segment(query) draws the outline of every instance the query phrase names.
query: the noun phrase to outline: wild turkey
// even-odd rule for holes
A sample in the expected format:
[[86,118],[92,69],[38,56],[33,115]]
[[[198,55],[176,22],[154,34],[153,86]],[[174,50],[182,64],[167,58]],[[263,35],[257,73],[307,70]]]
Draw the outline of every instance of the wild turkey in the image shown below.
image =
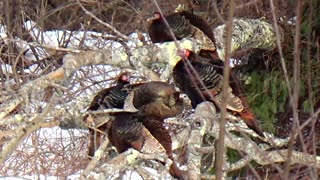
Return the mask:
[[[170,84],[162,82],[150,82],[144,83],[122,85],[121,87],[116,85],[118,91],[124,91],[128,96],[128,93],[133,93],[132,103],[140,112],[123,112],[111,113],[112,120],[98,128],[107,133],[111,144],[114,145],[119,153],[126,151],[127,149],[131,147],[139,151],[146,153],[166,153],[169,158],[173,160],[172,149],[172,142],[169,133],[163,125],[164,118],[173,117],[181,113],[183,109],[183,101],[179,98],[180,93]],[[94,143],[94,139],[90,139],[89,156],[93,156],[96,146],[97,148],[100,144],[101,133],[97,133],[96,143]],[[181,172],[174,162],[170,169],[170,173],[177,178],[181,178]],[[114,90],[113,87],[108,89]],[[117,102],[113,100],[112,102]]]
[[138,109],[141,114],[154,116],[163,119],[175,116],[181,113],[183,108],[183,102],[180,96],[180,92],[177,91],[174,86],[167,83],[158,81],[153,82],[145,83],[137,87],[133,91],[134,94],[133,99],[133,103],[134,107]]
[[[223,75],[224,62],[217,60],[212,61],[207,59],[203,57],[200,57],[193,52],[185,50],[181,60],[176,64],[173,70],[173,77],[176,84],[181,90],[187,94],[191,101],[193,108],[194,108],[200,103],[204,101],[210,101],[214,103],[219,108],[223,100],[222,97]],[[260,127],[257,121],[255,116],[250,108],[242,86],[239,80],[238,80],[231,71],[230,76],[230,83],[228,89],[229,95],[229,99],[227,103],[227,109],[230,111],[239,115],[251,129],[264,138],[263,132]],[[187,62],[189,60],[190,64]],[[190,65],[193,67],[191,69]]]
[[[148,153],[166,153],[168,157],[174,161],[172,151],[172,142],[170,134],[163,124],[164,118],[173,117],[181,113],[183,109],[183,102],[180,98],[180,92],[177,91],[174,86],[164,82],[148,82],[132,88],[132,85],[128,85],[124,89],[129,89],[130,93],[133,93],[132,103],[140,112],[123,112],[111,114],[116,118],[112,121],[108,122],[109,129],[108,132],[108,137],[110,141],[116,148],[119,153],[126,151],[127,149],[131,147],[141,152]],[[175,177],[181,179],[182,177],[179,169],[174,162],[170,168],[170,174]]]
[[113,114],[114,120],[108,122],[108,137],[112,145],[115,146],[118,152],[121,153],[125,151],[130,148],[133,148],[143,153],[162,154],[166,154],[174,162],[171,166],[169,171],[172,176],[179,179],[182,179],[181,171],[180,170],[175,163],[172,152],[172,142],[171,137],[167,129],[164,127],[162,122],[163,120],[153,116],[142,115],[138,113],[134,112],[121,112]]
[[[124,86],[130,83],[130,73],[128,72],[124,72],[117,76],[117,82],[115,86],[104,89],[98,92],[96,96],[95,96],[88,109],[88,111],[93,111],[101,109],[116,108],[123,108],[124,104],[124,102],[128,94],[127,90],[122,90]],[[91,158],[93,156],[95,151],[100,145],[101,138],[103,134],[93,129],[89,128],[90,137],[89,138],[89,149],[88,154]],[[106,128],[106,124],[101,126],[98,129],[104,132]],[[87,116],[84,119],[86,122]]]
[[181,11],[176,13],[175,13],[164,16],[159,12],[154,13],[153,17],[149,18],[148,20],[150,23],[148,31],[150,38],[153,43],[166,42],[173,41],[174,38],[165,22],[167,22],[172,32],[177,40],[181,40],[183,38],[194,38],[199,40],[204,43],[204,46],[200,52],[201,54],[205,54],[209,56],[214,59],[220,59],[216,51],[215,38],[212,29],[208,23],[204,19],[199,16],[188,11]]

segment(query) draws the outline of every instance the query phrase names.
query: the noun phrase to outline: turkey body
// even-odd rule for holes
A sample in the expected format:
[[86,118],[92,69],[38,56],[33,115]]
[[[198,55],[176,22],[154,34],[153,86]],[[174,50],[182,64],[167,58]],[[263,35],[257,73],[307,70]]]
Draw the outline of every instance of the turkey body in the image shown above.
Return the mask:
[[98,92],[96,96],[95,96],[88,109],[88,110],[93,111],[101,109],[118,108],[123,108],[125,99],[128,95],[128,92],[121,89],[126,85],[130,83],[128,82],[121,82],[117,84],[117,85],[110,88],[104,89]]
[[[132,102],[135,108],[139,110],[138,112],[121,112],[111,113],[111,119],[106,124],[102,125],[100,129],[107,133],[111,144],[116,147],[117,150],[120,154],[130,148],[133,148],[144,153],[158,153],[167,154],[168,157],[173,160],[173,164],[170,167],[169,173],[175,178],[182,179],[181,171],[174,162],[172,150],[172,142],[171,137],[168,131],[164,126],[164,118],[173,117],[181,113],[183,109],[183,102],[180,96],[180,92],[176,91],[175,86],[162,82],[147,82],[149,83],[131,84],[127,84],[119,86],[114,86],[117,87],[111,90],[117,89],[118,93],[123,90],[126,97],[129,93],[133,93]],[[89,155],[93,155],[95,148],[99,146],[101,135],[96,140],[96,144],[94,143],[94,139],[92,139],[89,148]],[[94,107],[104,105],[109,105],[103,102],[99,104],[93,102],[90,107]],[[122,104],[124,104],[125,98],[121,95],[119,99],[114,100],[111,102],[119,102],[115,100],[123,99]],[[107,98],[96,98],[95,99],[105,99]],[[106,94],[105,92],[100,94]]]
[[[175,39],[180,40],[184,38],[193,38],[203,42],[202,54],[209,54],[209,56],[215,59],[219,58],[216,49],[215,40],[212,28],[210,26],[204,19],[197,15],[191,12],[187,11],[178,12],[164,16],[161,13],[157,12],[154,13],[154,17],[147,19],[150,23],[148,30],[149,35],[152,42],[155,43],[174,41]],[[169,27],[165,24],[168,23]]]
[[110,141],[116,148],[119,153],[126,151],[129,148],[133,148],[144,153],[165,153],[173,162],[169,171],[172,176],[179,179],[182,179],[181,171],[177,166],[174,161],[172,149],[172,142],[171,137],[168,131],[164,126],[163,122],[165,118],[173,117],[181,113],[183,109],[183,102],[180,96],[180,92],[176,91],[175,87],[167,83],[161,82],[148,82],[140,85],[132,90],[133,96],[133,106],[139,110],[139,112],[122,112],[114,114],[115,119],[109,123],[108,137]]
[[[181,90],[181,91],[185,92],[190,99],[194,109],[200,103],[204,101],[211,101],[219,108],[223,100],[222,97],[223,75],[224,62],[220,60],[213,60],[204,58],[199,56],[192,52],[187,50],[188,51],[187,56],[181,59],[175,66],[173,70],[173,74],[174,80],[176,84]],[[250,108],[243,88],[241,83],[235,75],[231,71],[230,76],[230,82],[229,86],[227,90],[229,94],[227,105],[227,110],[239,115],[251,129],[261,136],[264,137],[263,133],[255,117]]]
[[142,115],[138,113],[126,112],[121,112],[113,115],[115,120],[108,122],[109,129],[108,127],[108,137],[112,145],[115,146],[118,152],[121,153],[129,149],[129,148],[133,148],[143,153],[160,154],[166,154],[173,162],[171,166],[169,171],[172,176],[176,178],[181,179],[182,177],[180,169],[177,166],[174,160],[172,150],[172,142],[171,137],[168,131],[163,124],[163,120],[156,117]]
[[180,97],[180,92],[177,91],[174,86],[167,83],[158,81],[153,82],[145,83],[141,85],[133,90],[134,95],[133,99],[133,103],[134,107],[138,109],[142,114],[147,115],[158,117],[159,119],[163,119],[176,116],[182,112],[184,106],[183,101]]
[[[117,79],[117,82],[115,86],[104,89],[98,92],[96,96],[95,96],[88,109],[88,111],[103,110],[103,109],[116,108],[123,108],[125,99],[128,95],[127,91],[122,89],[124,86],[129,84],[130,83],[129,79],[129,74],[128,72],[124,72],[119,75]],[[89,149],[88,153],[89,157],[93,156],[96,149],[100,146],[100,142],[103,135],[103,134],[93,129],[89,128],[89,145],[88,149]],[[107,124],[104,124],[97,128],[101,131],[105,132],[107,128]],[[84,120],[87,118],[85,116]]]

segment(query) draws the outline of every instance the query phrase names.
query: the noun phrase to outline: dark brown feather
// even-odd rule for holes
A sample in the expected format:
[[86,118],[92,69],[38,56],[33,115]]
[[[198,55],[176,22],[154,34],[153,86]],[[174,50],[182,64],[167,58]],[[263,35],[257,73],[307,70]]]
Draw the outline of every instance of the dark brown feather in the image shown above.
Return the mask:
[[172,142],[170,134],[167,130],[163,125],[162,121],[156,117],[142,115],[138,113],[126,112],[114,113],[115,119],[112,123],[108,132],[108,137],[110,141],[116,148],[119,153],[123,152],[130,148],[133,148],[141,152],[146,153],[158,153],[156,154],[166,153],[169,158],[174,161],[170,168],[170,174],[177,178],[182,178],[181,173],[179,169],[176,165],[173,158],[172,149]]
[[[170,84],[162,82],[151,82],[147,83],[132,84],[122,85],[120,91],[124,91],[126,93],[133,93],[133,104],[140,112],[124,112],[112,113],[113,120],[103,125],[99,129],[107,133],[111,144],[116,147],[117,151],[120,153],[125,151],[129,148],[133,148],[144,153],[166,153],[170,159],[174,161],[172,151],[172,141],[169,133],[163,125],[163,120],[168,117],[172,117],[177,115],[182,112],[183,106],[183,101],[179,98],[180,93]],[[90,130],[91,136],[90,140],[89,155],[93,155],[96,147],[100,146],[101,135],[98,131],[96,136],[94,135],[95,131]],[[175,163],[173,163],[170,168],[170,174],[177,178],[182,179],[181,172]],[[117,86],[118,91],[120,86]]]
[[[115,86],[104,89],[98,92],[96,96],[95,96],[88,109],[88,111],[93,111],[101,109],[116,108],[123,108],[124,102],[128,94],[128,92],[122,89],[125,85],[129,84],[129,74],[128,72],[124,72],[119,75],[117,79],[117,82]],[[89,148],[88,154],[91,158],[93,156],[96,149],[100,146],[100,142],[103,135],[99,132],[98,132],[93,129],[89,129],[89,145],[88,150]],[[106,123],[98,128],[100,131],[105,132],[107,127],[106,128]],[[85,118],[84,116],[84,121],[86,121],[88,117],[87,115]]]
[[181,11],[179,12],[178,12],[181,16],[185,17],[192,25],[198,28],[215,44],[215,40],[213,31],[211,27],[203,18],[199,16],[194,14],[194,13],[187,11]]
[[168,131],[163,125],[157,118],[149,119],[150,118],[146,119],[145,119],[142,121],[144,126],[149,130],[153,137],[155,137],[163,147],[165,150],[167,155],[173,162],[170,168],[170,174],[176,178],[182,179],[182,175],[180,170],[177,166],[175,162],[173,157],[172,146],[172,142],[171,137]]
[[141,122],[139,122],[139,116],[137,116],[137,113],[123,112],[119,113],[115,113],[114,116],[114,121],[110,122],[111,124],[110,128],[108,131],[108,137],[112,145],[115,146],[118,152],[121,153],[127,150],[128,148],[133,147],[138,150],[140,151],[141,150],[144,143],[143,130],[145,128]]
[[[187,94],[191,101],[193,108],[194,108],[200,103],[206,100],[209,101],[214,102],[219,108],[223,100],[222,98],[223,72],[224,64],[222,61],[207,59],[199,56],[189,51],[190,56],[189,54],[188,58],[184,58],[177,63],[173,70],[173,74],[174,80],[178,87]],[[264,138],[263,132],[260,127],[254,115],[250,109],[249,105],[246,98],[244,90],[240,82],[232,72],[230,74],[230,86],[228,87],[229,97],[227,104],[227,109],[240,115],[247,125],[258,134]],[[188,66],[187,60],[189,60],[192,67]]]
[[[153,43],[166,42],[173,41],[174,38],[169,29],[170,28],[172,32],[177,40],[181,40],[183,38],[194,38],[199,40],[204,43],[204,47],[201,49],[205,50],[212,51],[213,56],[217,56],[216,50],[215,41],[212,29],[208,23],[203,19],[199,16],[196,15],[191,12],[184,11],[179,12],[163,16],[158,12],[154,13],[155,18],[149,18],[148,21],[152,21],[149,26],[148,31],[150,38]],[[169,26],[168,28],[165,22],[166,20]]]
[[130,83],[129,79],[122,77],[124,76],[128,76],[126,71],[125,73],[120,74],[117,80],[117,84],[115,86],[104,89],[98,92],[96,96],[95,96],[88,109],[92,111],[100,109],[117,108],[123,108],[124,102],[128,94],[126,90],[122,90],[124,86]]
[[144,115],[150,115],[158,117],[160,119],[164,119],[169,117],[173,117],[181,113],[183,109],[183,102],[180,96],[180,92],[176,91],[174,86],[164,82],[160,82],[154,81],[156,82],[152,82],[146,83],[134,89],[133,105]]

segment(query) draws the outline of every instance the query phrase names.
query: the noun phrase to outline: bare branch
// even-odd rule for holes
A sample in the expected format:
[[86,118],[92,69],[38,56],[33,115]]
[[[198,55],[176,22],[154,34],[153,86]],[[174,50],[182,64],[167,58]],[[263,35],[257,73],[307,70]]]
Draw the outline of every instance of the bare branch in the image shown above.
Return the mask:
[[86,178],[92,169],[94,169],[98,162],[105,153],[106,155],[105,151],[106,153],[105,149],[106,150],[108,143],[109,145],[109,141],[106,137],[103,142],[102,142],[100,146],[96,151],[93,158],[87,166],[85,170],[81,173],[82,178],[86,179]]
[[[245,50],[250,49],[256,48],[261,49],[270,50],[276,47],[277,40],[281,41],[281,29],[276,29],[280,33],[278,37],[276,36],[274,28],[272,25],[262,20],[250,19],[234,19],[233,24],[231,42],[231,53],[233,54],[238,51],[245,49]],[[224,39],[226,34],[225,29],[226,24],[221,26],[217,27],[214,31],[218,53],[221,59],[224,59],[225,55],[225,49],[226,45]]]
[[[226,132],[225,140],[225,144],[227,147],[241,151],[247,155],[247,159],[251,159],[256,161],[257,163],[262,165],[271,164],[278,162],[285,162],[289,150],[282,150],[266,151],[264,150],[266,147],[261,148],[254,142],[249,139],[236,136],[228,132]],[[318,168],[320,168],[320,157],[316,156],[316,162],[313,155],[301,152],[293,151],[292,154],[291,164],[295,164],[297,163],[307,165],[316,163]],[[216,122],[220,119],[214,119],[212,123],[212,127],[208,132],[216,137],[218,137],[219,122]],[[206,117],[213,117],[215,113],[210,113],[212,114]],[[208,103],[209,106],[212,106],[212,103]],[[233,165],[229,166],[233,168]],[[207,119],[202,119],[205,121]],[[206,103],[208,102],[203,102]]]
[[215,108],[213,104],[208,102],[209,103],[202,103],[198,105],[195,111],[194,123],[193,124],[194,126],[189,136],[188,147],[188,177],[191,179],[200,179],[201,171],[200,173],[201,161],[201,156],[202,154],[197,151],[197,148],[200,148],[202,145],[202,141],[203,137],[206,133],[206,132],[211,125],[211,115],[215,113]]
[[[172,161],[168,158],[167,158],[165,154],[147,154],[139,153],[139,152],[135,150],[130,148],[130,149],[118,155],[118,156],[101,166],[101,168],[96,168],[94,171],[98,172],[99,171],[98,175],[100,178],[105,177],[107,177],[104,175],[110,175],[117,174],[136,162],[136,161],[140,159],[151,160],[158,160],[162,162],[166,162],[166,166],[167,172],[165,172],[167,175],[170,164],[171,166]],[[89,175],[86,177],[90,177],[90,173]]]
[[86,9],[81,3],[80,1],[77,1],[79,6],[81,7],[86,14],[90,16],[96,20],[101,24],[102,24],[113,31],[114,32],[120,37],[124,39],[124,40],[128,40],[129,38],[129,37],[123,34],[114,28],[114,27],[107,23],[103,21],[87,10]]
[[2,151],[1,154],[0,160],[0,164],[2,164],[6,159],[16,148],[23,139],[28,136],[33,132],[41,127],[45,120],[47,115],[53,107],[54,103],[52,102],[50,103],[49,103],[43,111],[43,112],[32,118],[28,121],[30,122],[29,127],[23,127],[23,126],[16,129],[16,134],[15,138],[11,139],[11,140],[5,147]]

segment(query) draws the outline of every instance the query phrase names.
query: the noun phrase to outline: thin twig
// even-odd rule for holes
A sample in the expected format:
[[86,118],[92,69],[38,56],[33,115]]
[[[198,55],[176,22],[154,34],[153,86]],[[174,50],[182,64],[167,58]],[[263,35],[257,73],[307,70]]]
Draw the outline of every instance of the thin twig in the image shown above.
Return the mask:
[[93,18],[97,21],[113,31],[117,35],[122,38],[124,39],[122,40],[128,40],[131,39],[127,36],[123,34],[117,30],[116,29],[116,28],[109,24],[103,21],[87,10],[82,4],[79,0],[77,2],[78,4],[83,10],[86,14]]
[[229,60],[231,53],[231,42],[233,22],[235,6],[235,2],[232,0],[233,1],[229,1],[229,6],[230,4],[228,19],[226,27],[225,52],[225,64],[223,74],[223,80],[222,95],[222,99],[224,99],[221,104],[221,112],[220,125],[218,141],[217,153],[216,162],[216,176],[218,180],[226,178],[224,177],[225,171],[225,158],[224,160],[225,154],[225,141],[224,143],[225,135],[225,130],[226,114],[226,110],[228,99],[228,92],[227,90],[229,86],[229,75],[230,69],[229,64]]
[[42,127],[42,123],[43,124],[47,114],[49,113],[51,109],[53,109],[55,104],[53,103],[56,102],[52,100],[56,98],[52,98],[51,102],[48,104],[47,104],[42,113],[39,114],[30,120],[31,124],[31,126],[27,127],[20,127],[20,129],[21,130],[17,131],[16,137],[11,140],[5,147],[6,148],[2,150],[0,160],[0,164],[4,163],[8,156],[13,153],[13,152],[20,143],[20,142],[24,140],[24,138],[28,136],[33,132],[37,130]]
[[106,154],[105,151],[109,142],[108,138],[104,138],[104,140],[101,144],[100,146],[96,151],[93,158],[89,163],[84,171],[82,172],[81,177],[81,178],[86,179],[87,179],[88,174],[90,173],[92,169],[94,169],[97,164],[103,155]]
[[[293,73],[293,99],[291,99],[291,103],[293,112],[293,124],[291,128],[291,134],[288,147],[288,154],[287,161],[285,165],[284,175],[284,179],[287,180],[289,179],[289,175],[290,169],[293,146],[295,142],[296,138],[299,132],[299,138],[300,142],[303,142],[303,138],[301,132],[302,131],[298,131],[300,124],[299,126],[298,105],[299,101],[300,83],[300,74],[301,74],[300,70],[301,68],[300,49],[299,44],[300,46],[301,30],[302,6],[302,1],[298,0],[298,2],[296,10],[297,15],[296,20],[296,24],[294,40],[294,49],[293,56],[294,54]],[[302,147],[305,152],[305,147],[304,143],[302,143]]]

